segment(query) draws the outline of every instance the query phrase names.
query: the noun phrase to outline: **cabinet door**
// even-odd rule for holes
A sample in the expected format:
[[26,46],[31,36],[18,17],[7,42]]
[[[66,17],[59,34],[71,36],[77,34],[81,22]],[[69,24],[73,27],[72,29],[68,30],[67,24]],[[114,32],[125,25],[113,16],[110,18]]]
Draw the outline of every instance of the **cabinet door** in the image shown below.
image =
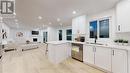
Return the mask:
[[119,50],[113,49],[112,52],[112,72],[115,73],[128,73],[127,70],[127,51],[123,50]]
[[117,25],[118,23],[117,27],[118,27],[117,31],[120,32],[130,32],[130,29],[127,27],[130,27],[129,23],[130,25],[130,19],[129,21],[130,17],[130,1],[128,0],[123,0],[125,1],[121,1],[120,4],[119,2],[116,8],[116,12],[117,16],[116,14],[117,18]]
[[96,47],[95,56],[95,65],[106,70],[111,71],[111,48],[101,47]]
[[78,26],[78,22],[76,18],[72,20],[72,34],[77,34]]
[[86,32],[86,15],[81,16],[77,17],[72,20],[72,34],[85,34]]
[[91,64],[94,64],[94,47],[92,46],[85,45],[84,49],[83,50],[83,61]]
[[86,31],[86,16],[81,16],[79,17],[78,18],[78,27],[77,27],[79,31],[79,34],[85,34],[86,33],[85,29]]

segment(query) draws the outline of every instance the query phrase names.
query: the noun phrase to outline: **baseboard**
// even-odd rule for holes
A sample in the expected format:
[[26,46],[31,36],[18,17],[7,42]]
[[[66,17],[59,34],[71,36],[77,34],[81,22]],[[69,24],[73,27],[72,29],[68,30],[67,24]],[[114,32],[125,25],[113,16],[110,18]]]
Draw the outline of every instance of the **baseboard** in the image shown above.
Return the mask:
[[35,49],[40,48],[38,47],[36,48],[26,49],[22,49],[22,51],[34,50]]
[[99,67],[89,63],[85,62],[83,62],[83,63],[88,65],[92,67],[97,69],[106,73],[112,73],[112,72]]
[[15,50],[17,49],[5,49],[4,52],[16,51]]

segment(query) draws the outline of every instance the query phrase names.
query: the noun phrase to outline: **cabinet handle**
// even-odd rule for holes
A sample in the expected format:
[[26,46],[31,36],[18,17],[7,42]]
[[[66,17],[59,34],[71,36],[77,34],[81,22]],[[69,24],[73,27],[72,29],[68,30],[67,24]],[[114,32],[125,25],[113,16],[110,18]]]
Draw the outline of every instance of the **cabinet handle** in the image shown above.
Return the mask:
[[115,55],[115,51],[113,49],[112,53],[113,57]]
[[118,31],[120,31],[120,25],[118,25]]
[[96,53],[96,49],[95,47],[95,51]]
[[94,50],[94,46],[93,48],[93,52],[96,52]]
[[93,47],[93,52],[96,52],[96,49],[97,48]]

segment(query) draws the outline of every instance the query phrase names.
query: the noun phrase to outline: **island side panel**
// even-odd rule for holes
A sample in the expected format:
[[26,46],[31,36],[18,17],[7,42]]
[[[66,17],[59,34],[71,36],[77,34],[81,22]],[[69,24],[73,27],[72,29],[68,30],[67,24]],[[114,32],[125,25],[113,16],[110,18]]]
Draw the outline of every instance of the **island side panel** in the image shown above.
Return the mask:
[[71,56],[71,45],[68,43],[64,43],[60,44],[48,44],[48,55],[49,59],[52,63],[57,64],[65,60]]

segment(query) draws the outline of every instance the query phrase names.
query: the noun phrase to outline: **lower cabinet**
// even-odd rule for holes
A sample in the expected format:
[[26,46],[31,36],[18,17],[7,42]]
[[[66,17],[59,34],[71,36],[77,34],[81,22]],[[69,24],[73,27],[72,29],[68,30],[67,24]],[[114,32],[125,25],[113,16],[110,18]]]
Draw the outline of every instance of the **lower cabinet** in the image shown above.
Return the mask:
[[127,54],[128,52],[124,50],[122,50],[112,49],[112,72],[115,73],[128,73],[128,63],[127,65],[128,61],[128,56],[127,58],[128,55]]
[[111,71],[111,48],[101,47],[96,47],[95,54],[95,65],[106,70]]
[[99,46],[101,47],[97,46],[87,45],[85,47],[84,45],[83,57],[83,61],[86,63],[92,64],[100,68],[104,69],[113,73],[128,73],[128,51],[124,50],[117,49],[113,49],[108,47],[103,47]]
[[97,47],[93,46],[89,45],[91,46],[88,45],[84,47],[84,62],[88,62],[87,63],[95,65],[106,70],[111,71],[111,49],[102,47]]
[[86,46],[85,44],[83,51],[83,61],[91,64],[94,64],[94,60],[95,62],[94,57],[95,57],[94,50],[94,46]]

